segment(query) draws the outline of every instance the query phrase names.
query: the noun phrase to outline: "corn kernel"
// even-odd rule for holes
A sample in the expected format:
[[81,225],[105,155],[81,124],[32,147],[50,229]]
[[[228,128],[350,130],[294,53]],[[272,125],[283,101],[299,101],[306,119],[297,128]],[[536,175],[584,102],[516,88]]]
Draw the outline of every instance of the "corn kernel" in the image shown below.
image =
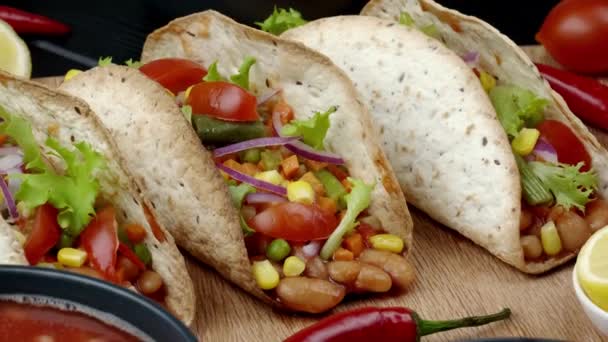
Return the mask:
[[382,250],[391,252],[396,253],[401,253],[404,247],[404,241],[399,237],[395,235],[391,234],[378,234],[370,237],[369,241],[374,249]]
[[189,86],[186,90],[184,94],[184,99],[186,99],[187,100],[193,87],[194,87],[194,85],[190,85],[192,86]]
[[276,185],[281,185],[281,184],[284,180],[284,179],[277,170],[271,170],[270,171],[266,171],[257,173],[254,178]]
[[291,182],[287,187],[287,196],[290,202],[296,202],[305,204],[309,204],[309,205],[313,203],[315,198],[315,193],[312,187],[309,183],[305,181],[299,180],[300,181]]
[[71,267],[81,267],[85,262],[87,258],[87,254],[85,251],[68,247],[60,249],[57,255],[57,259],[60,264]]
[[479,78],[483,88],[486,92],[490,92],[496,85],[496,79],[490,74],[484,71],[481,71],[480,74]]
[[261,261],[257,261],[253,263],[253,274],[257,284],[261,289],[265,290],[269,290],[275,288],[278,284],[280,279],[279,274],[268,259]]
[[562,249],[561,239],[560,238],[556,227],[553,221],[550,221],[541,227],[541,242],[544,250],[546,254],[550,256],[557,255]]
[[523,128],[513,140],[512,143],[512,148],[518,155],[525,156],[531,153],[536,145],[538,139],[540,135],[539,130],[535,129]]
[[296,256],[290,256],[284,261],[283,270],[284,275],[288,277],[293,277],[298,276],[304,272],[306,266],[305,262],[298,257]]
[[64,79],[64,81],[68,81],[69,80],[75,76],[81,73],[83,71],[76,69],[71,69],[65,74]]

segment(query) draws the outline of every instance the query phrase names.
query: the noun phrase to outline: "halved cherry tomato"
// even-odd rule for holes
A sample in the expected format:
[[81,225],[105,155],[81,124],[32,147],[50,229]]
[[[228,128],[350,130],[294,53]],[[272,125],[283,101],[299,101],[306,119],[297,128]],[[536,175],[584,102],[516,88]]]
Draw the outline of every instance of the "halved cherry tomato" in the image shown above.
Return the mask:
[[559,162],[571,165],[575,165],[580,162],[584,162],[584,166],[580,169],[583,171],[588,171],[591,167],[591,158],[585,147],[579,139],[567,125],[555,120],[545,120],[536,128],[540,130],[541,137],[554,147],[557,153]]
[[96,216],[80,235],[81,242],[88,255],[92,267],[102,273],[106,279],[115,281],[115,268],[117,257],[118,244],[117,225],[115,217],[115,210],[111,207],[107,207],[97,212]]
[[555,6],[546,18],[536,38],[560,64],[573,71],[592,73],[603,73],[608,72],[608,0],[564,0]]
[[43,258],[45,254],[57,244],[61,235],[61,228],[57,222],[58,210],[48,203],[41,206],[37,209],[31,233],[29,235],[24,246],[25,255],[30,265],[35,265]]
[[260,117],[256,110],[257,104],[256,97],[240,87],[231,83],[219,81],[220,82],[203,82],[196,85],[191,89],[190,94],[187,100],[187,104],[191,106],[193,114],[206,115],[227,121],[257,121]]
[[260,233],[276,238],[281,238],[292,241],[307,241],[327,238],[335,229],[339,223],[333,215],[328,214],[315,205],[306,205],[294,202],[287,202],[268,208],[255,216],[248,223],[253,229]]
[[207,70],[197,63],[186,59],[176,58],[165,58],[152,61],[141,66],[139,70],[150,78],[156,81],[169,90],[174,94],[178,93],[185,90],[190,86],[195,84],[201,82],[203,77],[207,74]]

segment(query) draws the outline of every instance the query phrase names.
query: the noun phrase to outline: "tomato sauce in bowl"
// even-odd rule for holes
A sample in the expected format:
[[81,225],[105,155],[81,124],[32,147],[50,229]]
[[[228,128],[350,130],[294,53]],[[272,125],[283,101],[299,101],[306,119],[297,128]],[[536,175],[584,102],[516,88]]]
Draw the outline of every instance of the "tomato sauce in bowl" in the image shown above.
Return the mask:
[[45,342],[60,341],[64,342],[99,341],[123,341],[128,342],[153,340],[137,329],[125,323],[113,315],[99,312],[81,305],[46,297],[11,296],[6,297],[0,297],[0,341]]

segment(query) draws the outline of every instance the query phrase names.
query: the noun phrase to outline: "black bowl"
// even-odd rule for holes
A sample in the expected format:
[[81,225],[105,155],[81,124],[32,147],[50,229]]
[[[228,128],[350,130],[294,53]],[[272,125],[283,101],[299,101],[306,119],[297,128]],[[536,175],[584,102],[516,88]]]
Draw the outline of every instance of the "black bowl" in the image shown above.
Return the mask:
[[9,266],[0,266],[0,295],[4,296],[17,294],[49,297],[73,302],[102,312],[111,314],[145,333],[151,338],[157,341],[197,341],[188,328],[163,308],[152,301],[129,290],[115,286],[109,283],[72,273],[37,267]]

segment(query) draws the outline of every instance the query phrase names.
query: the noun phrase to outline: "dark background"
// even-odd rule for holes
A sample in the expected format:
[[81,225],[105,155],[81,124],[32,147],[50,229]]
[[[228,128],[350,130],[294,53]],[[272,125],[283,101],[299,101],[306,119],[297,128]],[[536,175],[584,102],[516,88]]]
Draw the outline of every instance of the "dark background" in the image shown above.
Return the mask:
[[[301,11],[306,19],[311,19],[340,14],[358,13],[367,0],[189,0],[104,0],[100,1],[74,0],[12,0],[1,3],[48,16],[61,21],[71,26],[73,31],[70,35],[61,38],[25,37],[30,46],[33,62],[33,77],[60,75],[70,68],[83,68],[101,56],[113,56],[115,62],[122,62],[130,58],[138,59],[145,38],[148,33],[165,24],[173,18],[190,13],[211,8],[216,9],[242,23],[249,24],[262,20],[271,13],[274,5],[281,7],[291,6]],[[446,6],[484,19],[510,37],[519,44],[534,44],[534,35],[540,26],[545,16],[559,0],[437,0]],[[79,54],[70,58],[61,57],[65,52],[50,52],[59,48]],[[79,56],[87,58],[78,62]]]

